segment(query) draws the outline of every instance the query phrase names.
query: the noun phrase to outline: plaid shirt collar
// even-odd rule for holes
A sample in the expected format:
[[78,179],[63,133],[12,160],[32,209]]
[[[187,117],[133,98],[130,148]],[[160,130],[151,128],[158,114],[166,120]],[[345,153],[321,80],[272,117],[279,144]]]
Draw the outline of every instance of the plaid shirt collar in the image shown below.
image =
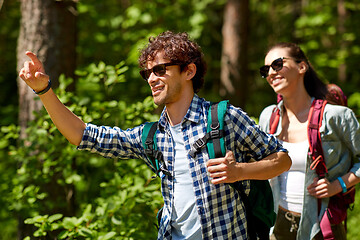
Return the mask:
[[[194,96],[192,100],[189,108],[185,116],[184,117],[185,120],[188,120],[197,123],[201,120],[200,119],[201,108],[204,101],[205,100],[201,98],[196,94],[194,94]],[[159,125],[163,130],[168,122],[167,111],[166,107],[165,107],[162,112],[159,121]]]

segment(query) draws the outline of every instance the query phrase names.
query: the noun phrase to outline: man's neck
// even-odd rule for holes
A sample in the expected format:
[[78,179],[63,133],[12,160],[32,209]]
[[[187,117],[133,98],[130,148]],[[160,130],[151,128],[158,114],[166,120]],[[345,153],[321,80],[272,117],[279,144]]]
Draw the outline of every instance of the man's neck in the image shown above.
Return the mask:
[[174,126],[180,123],[181,123],[189,108],[191,103],[194,96],[194,93],[191,94],[187,96],[183,96],[183,98],[179,101],[170,104],[166,104],[166,111],[169,122],[171,126]]

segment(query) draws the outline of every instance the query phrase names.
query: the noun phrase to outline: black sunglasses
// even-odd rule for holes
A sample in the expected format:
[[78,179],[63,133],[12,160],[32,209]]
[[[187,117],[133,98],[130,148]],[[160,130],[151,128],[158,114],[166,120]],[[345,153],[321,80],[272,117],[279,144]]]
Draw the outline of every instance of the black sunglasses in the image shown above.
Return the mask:
[[285,57],[281,57],[277,59],[276,59],[272,62],[270,66],[269,65],[265,65],[261,67],[260,68],[260,74],[262,78],[266,78],[268,75],[270,68],[271,67],[274,71],[278,72],[279,71],[283,68],[283,59],[290,59]]
[[159,64],[154,66],[153,68],[149,69],[144,69],[140,71],[140,74],[145,81],[149,81],[148,80],[152,72],[157,76],[159,77],[164,75],[166,72],[166,68],[167,66],[180,65],[176,63],[162,63],[164,64]]

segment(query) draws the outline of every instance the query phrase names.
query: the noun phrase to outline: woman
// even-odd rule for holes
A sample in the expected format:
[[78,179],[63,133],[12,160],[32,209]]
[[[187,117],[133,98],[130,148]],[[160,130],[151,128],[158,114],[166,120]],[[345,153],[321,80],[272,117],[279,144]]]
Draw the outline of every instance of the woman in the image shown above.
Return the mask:
[[[319,78],[302,50],[294,43],[280,43],[271,47],[265,56],[265,66],[260,68],[260,72],[274,90],[282,99],[277,106],[280,110],[280,118],[274,135],[283,142],[284,147],[288,150],[293,163],[291,168],[286,172],[271,180],[276,207],[278,214],[273,233],[272,239],[282,240],[297,239],[323,239],[318,220],[318,199],[321,199],[320,216],[324,215],[330,197],[346,191],[360,181],[360,129],[359,124],[354,114],[349,108],[337,105],[326,104],[323,115],[322,125],[320,131],[326,166],[329,171],[325,178],[319,179],[315,171],[310,169],[311,159],[309,155],[309,143],[307,135],[308,117],[311,106],[314,99],[325,99],[328,91],[326,86]],[[260,117],[260,125],[265,131],[269,132],[270,117],[275,106],[275,104],[264,109]],[[346,234],[343,224],[331,226],[336,239],[346,239]]]

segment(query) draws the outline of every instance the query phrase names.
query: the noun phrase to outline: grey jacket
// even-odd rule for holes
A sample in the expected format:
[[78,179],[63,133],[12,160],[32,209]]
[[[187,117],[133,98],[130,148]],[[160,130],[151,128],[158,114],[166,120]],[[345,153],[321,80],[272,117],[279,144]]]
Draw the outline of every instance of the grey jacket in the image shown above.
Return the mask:
[[[337,179],[337,177],[345,175],[349,171],[353,172],[358,177],[360,177],[360,128],[358,120],[352,110],[346,107],[335,105],[327,104],[325,108],[320,132],[326,165],[328,169],[327,179],[331,182]],[[306,172],[303,210],[301,216],[300,224],[297,236],[297,240],[308,240],[313,238],[320,230],[319,221],[322,218],[317,215],[317,199],[308,194],[306,187],[312,183],[313,179],[317,176],[315,170],[310,169],[311,158],[308,156]],[[264,109],[260,116],[259,125],[265,132],[269,132],[269,125],[270,117],[275,105],[271,105]],[[275,209],[277,209],[280,191],[277,177],[270,180],[274,195]],[[330,199],[326,198],[322,200],[320,216],[323,215]],[[276,131],[274,135],[278,137],[282,130],[281,117]],[[282,117],[283,109],[283,100],[277,105],[280,109],[280,114]]]

